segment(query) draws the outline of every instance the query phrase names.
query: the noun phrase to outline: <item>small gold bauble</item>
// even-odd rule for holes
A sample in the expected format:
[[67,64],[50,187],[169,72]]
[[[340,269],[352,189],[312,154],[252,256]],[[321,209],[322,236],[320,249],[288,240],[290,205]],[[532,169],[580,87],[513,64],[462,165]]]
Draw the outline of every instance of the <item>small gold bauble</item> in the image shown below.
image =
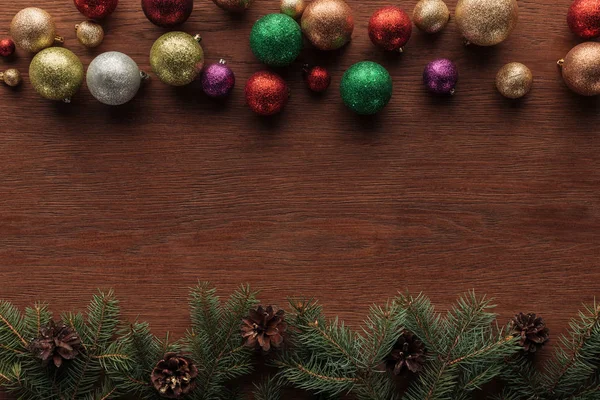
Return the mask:
[[42,9],[35,7],[29,7],[18,12],[13,19],[10,26],[10,33],[17,47],[29,52],[34,53],[38,52],[53,45],[55,41],[62,42],[62,38],[56,36],[56,30],[54,21],[51,15]]
[[579,94],[586,96],[595,96],[600,94],[600,43],[596,42],[585,42],[573,48],[567,55],[564,60],[559,60],[558,64],[562,67],[562,75],[565,82],[570,89]]
[[34,89],[43,97],[52,100],[61,100],[69,103],[71,97],[78,91],[83,82],[84,76],[84,71],[83,66],[80,60],[74,53],[67,49],[59,47],[52,47],[39,52],[33,59],[29,68],[29,78]]
[[161,81],[172,86],[184,86],[194,81],[203,68],[204,62],[204,55],[203,50],[199,43],[201,39],[198,35],[194,37],[184,32],[170,32],[161,36],[153,45],[150,54],[150,62],[152,69]]
[[301,21],[302,31],[313,45],[320,50],[335,50],[340,48],[350,41],[354,28],[354,21],[351,8],[344,0],[312,0],[305,9]]
[[281,13],[285,14],[295,19],[299,19],[302,15],[307,5],[305,0],[281,0],[280,9]]
[[91,21],[85,21],[81,23],[76,25],[75,28],[78,41],[83,45],[88,48],[94,48],[99,46],[102,42],[104,38],[104,31],[101,25],[95,22]]
[[20,72],[16,69],[10,68],[12,69],[9,69],[4,72],[0,72],[0,80],[1,80],[7,85],[11,87],[15,87],[22,83],[22,78]]
[[482,46],[491,46],[496,45],[506,40],[517,24],[518,18],[518,5],[516,0],[459,0],[457,4],[455,13],[458,26],[467,43]]
[[499,92],[505,97],[511,99],[518,99],[523,97],[529,93],[532,87],[533,81],[533,76],[531,71],[528,67],[521,63],[516,62],[512,62],[502,67],[498,73],[496,79],[496,86]]
[[417,27],[422,31],[431,34],[437,33],[443,30],[446,26],[450,18],[450,13],[447,6],[443,0],[421,0],[416,5],[413,12],[413,21]]

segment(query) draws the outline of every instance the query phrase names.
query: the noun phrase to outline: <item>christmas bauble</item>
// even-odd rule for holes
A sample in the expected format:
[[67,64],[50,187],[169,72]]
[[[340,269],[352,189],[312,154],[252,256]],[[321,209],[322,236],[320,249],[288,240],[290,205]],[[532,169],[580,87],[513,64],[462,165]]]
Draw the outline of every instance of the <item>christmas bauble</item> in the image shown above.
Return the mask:
[[512,62],[502,67],[498,73],[496,79],[496,86],[499,92],[505,97],[512,99],[517,99],[523,97],[529,93],[532,87],[533,81],[533,75],[529,68],[523,64],[516,62]]
[[74,0],[75,5],[79,12],[83,14],[87,18],[96,20],[105,18],[114,12],[118,4],[118,0]]
[[437,33],[443,30],[449,22],[450,17],[450,13],[446,3],[442,0],[420,0],[415,7],[413,13],[413,21],[419,30],[431,34]]
[[212,0],[220,8],[230,12],[242,12],[249,8],[254,1],[255,0]]
[[245,95],[247,104],[257,115],[268,116],[274,115],[282,111],[288,101],[289,93],[288,87],[284,80],[277,74],[267,71],[260,71],[251,76],[247,82],[245,88]]
[[562,75],[565,82],[569,88],[580,95],[589,96],[595,96],[600,94],[600,43],[596,42],[585,42],[573,48],[567,55],[564,60],[559,60],[559,65],[562,69]]
[[15,50],[15,45],[14,41],[10,38],[4,38],[0,39],[0,56],[4,57],[8,57],[14,54]]
[[83,66],[80,60],[74,53],[67,49],[59,47],[52,47],[43,50],[36,55],[31,62],[29,69],[29,78],[34,89],[43,97],[52,100],[61,100],[69,103],[71,97],[78,91],[83,82],[84,76],[84,71]]
[[151,50],[150,57],[150,62],[152,69],[161,81],[172,86],[184,86],[194,81],[203,68],[204,62],[204,52],[198,41],[201,39],[197,36],[195,37],[183,32],[170,32],[161,36],[154,44]]
[[481,46],[491,46],[496,45],[506,40],[517,24],[518,18],[518,6],[516,0],[459,0],[455,11],[457,24],[466,42]]
[[250,37],[250,46],[255,56],[262,62],[270,66],[283,67],[291,64],[299,55],[302,49],[302,34],[299,24],[292,18],[283,14],[269,14],[258,20],[253,26]]
[[149,21],[158,26],[168,28],[179,25],[187,21],[193,10],[193,0],[142,0],[142,8]]
[[391,76],[384,67],[374,62],[364,61],[353,65],[346,71],[342,79],[340,89],[343,102],[352,110],[357,113],[363,115],[371,115],[376,113],[383,109],[389,102],[392,96],[393,90],[393,84]]
[[312,0],[306,8],[302,16],[301,23],[302,31],[311,43],[317,48],[321,50],[335,50],[340,48],[350,41],[354,28],[354,21],[351,8],[344,0]]
[[299,19],[302,15],[307,5],[306,0],[281,0],[280,5],[280,12],[291,17],[295,19]]
[[75,28],[78,41],[83,45],[88,48],[94,48],[99,46],[102,42],[104,38],[104,31],[101,25],[95,22],[91,21],[85,21],[81,23],[76,25]]
[[16,69],[12,68],[0,73],[0,81],[3,81],[7,86],[14,87],[18,86],[22,82],[22,78],[20,72]]
[[447,59],[438,59],[428,64],[425,69],[423,75],[424,84],[430,92],[437,94],[454,94],[458,79],[458,69],[452,61]]
[[387,51],[402,51],[404,46],[408,41],[412,33],[412,23],[409,16],[401,8],[394,6],[386,6],[376,11],[372,16],[369,22],[368,29],[370,40],[378,47]]
[[202,86],[204,93],[211,97],[219,98],[222,97],[226,97],[233,89],[235,85],[235,76],[232,70],[226,64],[225,60],[220,60],[219,63],[210,64],[205,67],[202,72],[201,79]]
[[592,39],[600,36],[600,3],[596,0],[574,0],[571,5],[568,12],[567,21],[570,28],[573,33],[585,39]]
[[10,34],[17,47],[29,52],[34,53],[38,52],[53,45],[56,40],[61,41],[62,39],[56,36],[55,22],[51,15],[42,9],[34,7],[29,7],[18,12],[13,19],[10,26]]
[[126,103],[135,97],[140,87],[142,79],[147,75],[141,72],[135,61],[125,54],[114,51],[99,54],[90,64],[87,71],[87,85],[93,97],[104,104],[111,105],[121,105]]
[[303,70],[304,74],[304,78],[307,84],[308,88],[312,91],[316,93],[321,93],[326,91],[329,87],[331,83],[331,76],[329,72],[326,68],[319,66],[310,67],[307,65],[305,65]]

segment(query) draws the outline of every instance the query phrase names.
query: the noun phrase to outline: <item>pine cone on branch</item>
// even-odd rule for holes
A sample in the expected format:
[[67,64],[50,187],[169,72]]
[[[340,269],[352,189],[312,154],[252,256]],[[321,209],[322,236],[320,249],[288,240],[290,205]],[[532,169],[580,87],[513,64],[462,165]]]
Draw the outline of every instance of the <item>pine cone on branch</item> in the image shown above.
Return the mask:
[[530,313],[529,314],[519,313],[513,319],[511,323],[513,329],[513,333],[521,338],[519,344],[525,353],[534,353],[549,340],[549,330],[541,317],[537,317],[536,314]]
[[192,391],[196,387],[195,379],[198,375],[198,370],[191,359],[175,353],[172,352],[165,354],[164,359],[159,361],[151,373],[151,381],[153,385],[162,397],[176,399],[181,398]]
[[279,348],[284,340],[284,334],[287,329],[287,324],[285,321],[285,310],[279,310],[276,313],[271,305],[265,308],[261,305],[255,310],[249,310],[249,316],[243,319],[243,323],[241,327],[242,335],[245,345],[249,347],[254,347],[259,346],[263,351],[268,352],[272,347]]
[[392,370],[395,375],[400,375],[405,368],[414,373],[420,372],[424,367],[426,360],[425,347],[422,341],[418,339],[415,335],[407,331],[405,331],[398,339],[387,359],[386,362],[388,369]]
[[52,360],[53,364],[58,368],[62,366],[64,361],[73,359],[78,356],[82,348],[80,336],[72,328],[66,325],[61,320],[57,323],[51,320],[48,325],[40,329],[39,336],[30,343],[29,347],[35,356],[41,359],[46,366]]

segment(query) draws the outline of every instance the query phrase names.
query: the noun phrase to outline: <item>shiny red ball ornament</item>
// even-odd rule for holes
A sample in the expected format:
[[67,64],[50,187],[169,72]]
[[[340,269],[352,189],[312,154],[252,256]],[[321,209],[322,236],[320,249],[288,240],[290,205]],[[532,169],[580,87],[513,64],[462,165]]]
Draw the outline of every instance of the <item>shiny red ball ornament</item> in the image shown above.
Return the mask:
[[114,12],[118,4],[118,0],[74,0],[75,5],[79,12],[83,14],[87,18],[96,20],[103,19],[107,17]]
[[288,101],[289,93],[288,87],[284,80],[277,74],[267,71],[260,71],[250,77],[246,84],[245,91],[246,102],[251,109],[257,114],[263,116],[269,116],[274,115],[282,111]]
[[184,23],[190,16],[193,10],[193,0],[142,0],[142,8],[147,18],[154,24],[161,27],[170,28]]
[[569,27],[573,33],[584,39],[592,39],[600,36],[600,2],[597,0],[574,0],[569,9],[567,19]]
[[325,92],[329,87],[331,83],[331,76],[329,72],[326,68],[318,66],[312,67],[312,68],[305,64],[303,71],[305,80],[309,89],[314,92],[319,93]]
[[0,39],[0,56],[4,57],[8,57],[15,53],[15,45],[14,41],[10,38],[2,38],[4,39]]
[[404,46],[410,38],[412,33],[412,22],[407,13],[400,8],[395,6],[387,6],[380,9],[373,14],[369,22],[368,30],[371,41],[378,47],[387,51],[402,51]]

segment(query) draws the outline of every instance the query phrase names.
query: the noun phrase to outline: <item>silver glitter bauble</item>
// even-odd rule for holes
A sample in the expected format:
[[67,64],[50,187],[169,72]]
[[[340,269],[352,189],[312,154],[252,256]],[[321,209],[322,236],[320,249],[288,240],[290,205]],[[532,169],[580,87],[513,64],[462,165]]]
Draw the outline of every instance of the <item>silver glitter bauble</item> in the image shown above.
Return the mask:
[[96,57],[89,66],[87,73],[87,85],[92,95],[100,102],[109,105],[120,105],[128,102],[137,94],[142,80],[146,75],[139,68],[135,61],[123,53],[113,51],[103,53]]

